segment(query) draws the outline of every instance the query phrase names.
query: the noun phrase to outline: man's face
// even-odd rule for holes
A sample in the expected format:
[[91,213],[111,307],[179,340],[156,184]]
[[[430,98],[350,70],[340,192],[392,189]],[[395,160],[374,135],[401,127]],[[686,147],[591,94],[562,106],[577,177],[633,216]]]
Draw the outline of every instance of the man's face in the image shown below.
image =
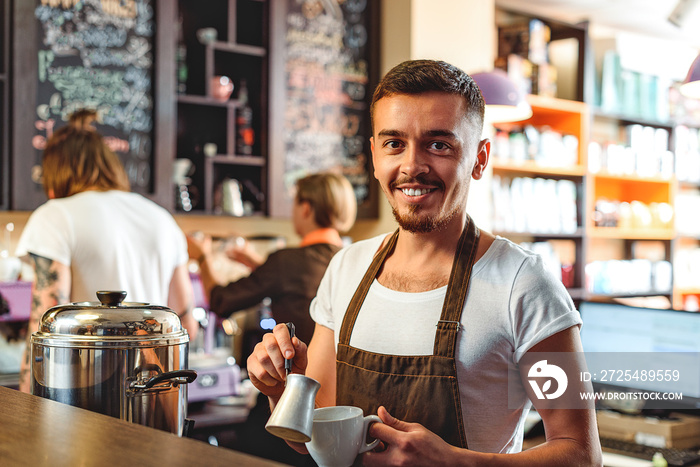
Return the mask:
[[466,103],[461,96],[440,92],[430,92],[417,95],[399,94],[382,98],[374,104],[374,132],[371,143],[375,175],[388,199],[399,225],[408,232],[423,233],[442,230],[452,222],[463,222],[468,191],[471,177],[480,178],[488,160],[489,142],[480,140],[477,127],[466,115]]

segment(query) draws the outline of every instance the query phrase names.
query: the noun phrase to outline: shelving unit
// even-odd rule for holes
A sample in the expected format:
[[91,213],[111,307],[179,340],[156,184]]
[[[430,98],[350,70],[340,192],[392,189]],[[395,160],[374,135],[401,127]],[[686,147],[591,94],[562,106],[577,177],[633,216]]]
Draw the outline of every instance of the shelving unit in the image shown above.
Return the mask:
[[516,132],[529,125],[536,128],[550,130],[563,135],[575,136],[578,140],[577,159],[571,163],[560,162],[551,158],[547,159],[555,165],[544,165],[532,159],[521,160],[505,159],[497,153],[493,153],[491,166],[494,176],[510,179],[521,177],[529,179],[568,180],[576,185],[576,229],[572,231],[515,231],[495,230],[496,234],[512,239],[517,242],[551,242],[555,245],[560,244],[569,245],[563,249],[574,251],[573,265],[573,281],[566,286],[573,299],[578,300],[584,297],[584,272],[586,253],[586,238],[584,217],[585,205],[586,152],[589,120],[588,106],[581,102],[531,95],[527,98],[533,110],[533,116],[528,120],[511,124],[499,124],[496,129],[506,132]]
[[[571,52],[577,49],[578,57],[571,53],[571,60],[560,62],[562,56],[555,49],[549,64],[566,67],[556,71],[576,86],[576,92],[566,89],[557,89],[557,96],[566,96],[549,106],[545,97],[529,96],[535,115],[523,124],[542,125],[556,124],[556,131],[580,136],[579,162],[565,167],[543,167],[531,160],[518,162],[500,160],[495,152],[492,164],[494,176],[563,179],[573,180],[577,185],[580,197],[578,201],[579,229],[569,237],[576,245],[576,285],[585,299],[608,300],[616,297],[666,295],[675,308],[684,308],[685,297],[692,296],[700,302],[700,281],[684,280],[676,274],[684,274],[676,263],[678,255],[697,254],[700,261],[700,234],[683,233],[668,216],[672,209],[674,218],[678,195],[685,193],[700,194],[700,172],[693,182],[684,181],[682,176],[675,177],[676,169],[683,175],[696,170],[695,166],[676,168],[675,157],[660,159],[659,173],[649,173],[648,164],[641,164],[642,170],[637,174],[613,166],[610,171],[596,165],[597,159],[588,160],[588,142],[627,144],[627,126],[634,125],[653,128],[656,133],[667,132],[669,136],[668,151],[675,152],[674,135],[680,125],[698,128],[700,122],[688,121],[688,117],[675,118],[672,111],[669,118],[654,120],[646,108],[644,115],[628,115],[622,112],[609,113],[597,108],[595,86],[595,60],[585,24],[569,25],[524,13],[497,9],[496,17],[500,35],[499,51],[498,66],[511,62],[502,54],[514,53],[527,60],[532,49],[528,47],[530,20],[537,20],[551,29],[551,44],[563,39],[576,39],[576,44],[563,45]],[[653,268],[649,290],[636,290],[628,294],[622,286],[617,293],[600,293],[598,289],[594,290],[592,277],[586,278],[586,269],[590,266],[589,276],[603,262],[611,260],[611,270],[626,264],[632,271],[636,266]],[[656,220],[654,224],[625,215],[618,219],[619,213],[613,213],[608,224],[604,209],[596,213],[596,202],[608,200],[613,206],[623,204],[623,212],[633,204],[637,210],[644,204]],[[498,232],[517,241],[560,240],[567,236],[530,232]],[[668,290],[662,290],[660,285],[669,274],[673,279]],[[585,111],[577,112],[578,100],[589,104]],[[679,106],[672,91],[668,101]],[[686,259],[682,263],[688,270],[693,262]],[[632,262],[637,258],[645,258],[649,263]],[[508,132],[513,127],[501,126]],[[562,44],[556,44],[560,53]],[[696,169],[700,171],[700,160]]]
[[[268,3],[260,0],[229,0],[203,3],[195,0],[178,0],[181,23],[181,38],[186,49],[187,78],[185,82],[186,92],[177,95],[177,135],[176,158],[189,158],[193,163],[192,184],[188,189],[194,205],[192,211],[201,214],[228,214],[222,210],[223,185],[229,180],[237,180],[241,189],[241,198],[246,208],[246,215],[263,215],[267,213],[268,117]],[[240,93],[243,81],[247,88],[249,104],[253,111],[252,125],[255,138],[251,154],[240,154],[236,152],[237,114],[241,106]],[[223,102],[212,97],[211,83],[214,76],[228,76],[235,86],[229,100]],[[217,34],[217,40],[203,44],[197,39],[197,32],[204,28],[213,28]],[[214,155],[204,155],[206,144],[217,146]],[[182,211],[176,200],[176,210]]]
[[[621,253],[619,259],[632,260],[638,257],[634,251],[634,245],[638,242],[656,243],[663,246],[663,258],[646,258],[654,264],[660,260],[672,264],[678,236],[673,219],[655,219],[653,224],[639,225],[639,216],[620,216],[618,226],[595,226],[596,203],[600,200],[608,200],[625,204],[639,203],[650,208],[661,203],[675,208],[676,194],[680,186],[674,175],[662,176],[660,167],[658,175],[645,175],[609,173],[605,169],[592,174],[588,178],[588,234],[600,246],[602,242],[613,243]],[[628,115],[614,114],[607,114],[598,109],[593,110],[594,133],[590,139],[603,143],[628,144],[625,128],[634,125],[639,125],[665,131],[669,136],[669,150],[673,151],[672,138],[674,127],[673,123],[668,121],[657,121],[646,118],[636,118]],[[667,296],[674,308],[682,308],[682,302],[678,293],[675,289],[675,277],[669,290],[651,290],[635,294],[635,296],[656,295]],[[597,294],[594,298],[605,298]]]

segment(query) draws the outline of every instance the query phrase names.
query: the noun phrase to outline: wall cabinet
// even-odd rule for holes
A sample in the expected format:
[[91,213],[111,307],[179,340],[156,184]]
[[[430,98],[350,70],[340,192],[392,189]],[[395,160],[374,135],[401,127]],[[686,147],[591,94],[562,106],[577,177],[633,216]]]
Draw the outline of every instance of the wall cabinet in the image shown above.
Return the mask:
[[[226,213],[240,215],[267,214],[267,190],[268,54],[267,49],[269,16],[267,2],[252,0],[234,0],[203,3],[195,0],[179,0],[176,60],[178,83],[177,106],[176,159],[190,159],[192,167],[177,184],[175,194],[175,211],[211,214]],[[233,90],[217,97],[218,88],[223,85],[221,81],[232,83]],[[243,142],[243,130],[247,131],[247,141]]]
[[[371,176],[369,149],[369,103],[378,68],[376,40],[378,4],[361,2],[321,3],[311,5],[294,1],[222,0],[203,3],[195,0],[178,0],[177,22],[180,26],[175,57],[178,77],[176,159],[190,159],[195,170],[176,186],[175,205],[177,210],[211,214],[260,215],[288,217],[291,212],[295,180],[309,172],[332,171],[344,174],[353,185],[358,199],[358,216],[377,217],[378,189]],[[217,99],[215,89],[220,76],[228,77],[234,88],[230,98]]]

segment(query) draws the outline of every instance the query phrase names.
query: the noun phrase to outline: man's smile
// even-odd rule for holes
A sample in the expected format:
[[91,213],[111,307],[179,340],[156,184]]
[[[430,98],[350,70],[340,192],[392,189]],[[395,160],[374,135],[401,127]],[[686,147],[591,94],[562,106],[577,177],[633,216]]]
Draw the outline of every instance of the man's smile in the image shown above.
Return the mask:
[[421,196],[429,193],[435,190],[437,188],[400,188],[400,189],[406,196],[413,197]]

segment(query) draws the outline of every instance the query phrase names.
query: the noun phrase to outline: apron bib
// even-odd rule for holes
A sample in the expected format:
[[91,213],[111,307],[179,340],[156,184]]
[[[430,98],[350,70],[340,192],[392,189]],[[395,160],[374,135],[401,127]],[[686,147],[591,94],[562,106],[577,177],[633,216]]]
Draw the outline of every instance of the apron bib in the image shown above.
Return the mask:
[[455,351],[460,322],[479,241],[479,231],[468,215],[467,222],[459,241],[455,255],[440,319],[437,324],[433,355],[421,356],[405,356],[378,354],[349,346],[351,333],[363,302],[387,255],[394,249],[398,236],[398,230],[394,233],[385,246],[375,257],[357,289],[348,307],[340,329],[337,357],[337,385],[336,404],[361,407],[366,414],[374,414],[381,404],[397,419],[421,424],[451,445],[467,448],[466,433],[462,416],[460,394],[456,370]]

